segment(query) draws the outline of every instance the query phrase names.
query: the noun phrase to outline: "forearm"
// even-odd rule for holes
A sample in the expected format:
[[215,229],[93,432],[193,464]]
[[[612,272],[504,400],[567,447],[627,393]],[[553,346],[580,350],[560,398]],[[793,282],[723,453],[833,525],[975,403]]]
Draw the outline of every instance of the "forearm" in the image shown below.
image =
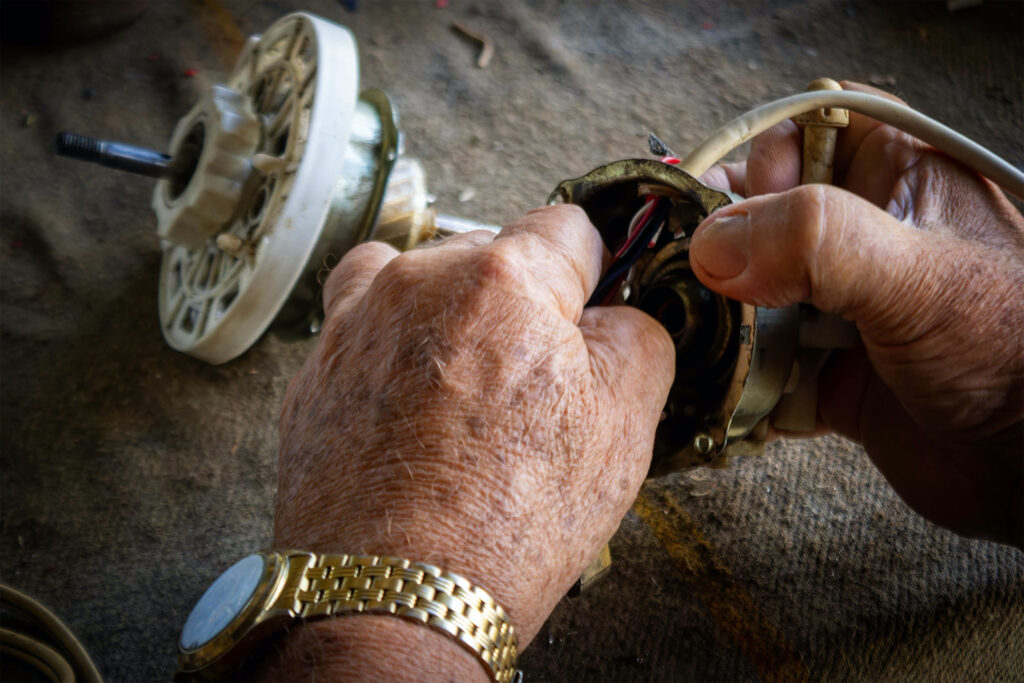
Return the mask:
[[260,681],[363,680],[415,681],[487,681],[488,677],[482,663],[453,639],[428,627],[392,616],[357,615],[308,622],[297,626],[280,638],[254,672]]

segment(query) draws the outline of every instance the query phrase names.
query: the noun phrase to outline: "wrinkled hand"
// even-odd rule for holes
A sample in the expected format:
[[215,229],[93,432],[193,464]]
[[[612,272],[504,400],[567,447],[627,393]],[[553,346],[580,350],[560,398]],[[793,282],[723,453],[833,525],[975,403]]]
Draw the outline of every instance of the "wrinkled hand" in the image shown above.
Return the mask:
[[[713,169],[704,179],[753,198],[717,212],[699,228],[692,243],[691,265],[705,285],[727,296],[761,306],[778,307],[804,301],[857,322],[864,348],[836,354],[820,380],[819,419],[825,426],[862,443],[873,461],[906,501],[925,516],[960,533],[1024,545],[1024,218],[995,186],[920,141],[852,112],[850,126],[839,132],[835,168],[836,186],[798,186],[801,162],[801,134],[789,121],[755,139],[748,162]],[[884,94],[864,86],[845,82],[844,88]]]
[[289,388],[281,416],[279,486],[275,533],[276,546],[338,552],[392,555],[430,563],[463,575],[492,594],[508,610],[524,647],[589,562],[614,533],[647,474],[655,431],[674,372],[674,351],[669,336],[653,319],[630,307],[582,309],[600,276],[605,252],[598,233],[578,207],[564,205],[535,210],[494,237],[482,232],[453,237],[438,246],[400,254],[384,244],[368,243],[353,249],[332,273],[324,290],[326,318],[319,346]]

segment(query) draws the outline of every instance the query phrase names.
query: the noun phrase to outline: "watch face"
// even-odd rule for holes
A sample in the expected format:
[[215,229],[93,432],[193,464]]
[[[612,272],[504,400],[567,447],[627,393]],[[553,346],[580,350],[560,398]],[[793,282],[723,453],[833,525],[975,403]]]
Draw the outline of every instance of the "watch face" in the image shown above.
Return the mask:
[[265,560],[261,554],[253,554],[237,562],[222,574],[206,591],[192,610],[182,630],[179,644],[182,649],[189,651],[199,648],[214,638],[240,614],[249,601],[260,582],[264,569]]

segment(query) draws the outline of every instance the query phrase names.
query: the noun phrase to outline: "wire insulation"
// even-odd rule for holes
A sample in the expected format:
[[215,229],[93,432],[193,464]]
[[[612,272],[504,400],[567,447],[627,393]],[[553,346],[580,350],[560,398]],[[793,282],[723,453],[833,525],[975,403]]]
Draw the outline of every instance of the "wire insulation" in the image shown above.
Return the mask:
[[734,119],[720,128],[681,161],[680,168],[695,177],[699,177],[733,149],[784,120],[821,108],[846,108],[892,126],[915,137],[943,152],[985,176],[1019,199],[1024,199],[1024,173],[997,155],[957,132],[909,107],[875,95],[846,91],[814,91],[797,94],[763,105]]
[[84,683],[102,683],[102,678],[84,647],[62,621],[36,600],[6,585],[0,584],[0,601],[23,613],[44,627],[71,658],[71,664]]
[[655,199],[652,210],[645,205],[641,210],[646,212],[636,229],[636,235],[630,242],[620,257],[616,258],[597,285],[587,305],[607,305],[619,288],[632,267],[666,222],[672,203],[666,198]]
[[614,255],[615,260],[620,258],[629,248],[633,243],[640,230],[653,211],[655,203],[653,199],[647,202],[634,216],[627,230],[627,239]]
[[6,628],[0,628],[0,652],[21,660],[34,670],[44,675],[54,683],[75,683],[75,677],[72,667],[61,654],[44,643],[38,640]]

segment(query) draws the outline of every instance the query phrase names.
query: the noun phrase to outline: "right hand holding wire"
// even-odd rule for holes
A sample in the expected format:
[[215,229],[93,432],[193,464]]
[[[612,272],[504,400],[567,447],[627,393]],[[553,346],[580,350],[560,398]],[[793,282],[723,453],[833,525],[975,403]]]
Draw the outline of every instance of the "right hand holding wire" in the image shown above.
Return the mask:
[[[562,204],[532,211],[495,235],[482,231],[460,234],[429,248],[402,253],[377,242],[352,248],[332,273],[324,288],[326,319],[317,349],[291,384],[282,412],[275,546],[411,558],[464,576],[491,594],[507,610],[525,648],[555,606],[618,527],[648,472],[656,428],[672,381],[675,351],[669,336],[658,323],[634,307],[583,308],[601,276],[604,248],[599,234],[579,207]],[[451,641],[436,647],[423,643],[424,651],[455,652],[439,663],[388,646],[392,638],[441,638],[396,619],[326,620],[294,630],[284,657],[308,660],[307,652],[324,650],[323,641],[366,643],[373,628],[374,648],[358,650],[384,678],[422,680],[425,662],[458,681],[470,676],[447,661],[462,662],[470,672],[482,673],[479,664]],[[328,651],[335,678],[352,665],[342,647]]]
[[[1024,546],[1024,219],[995,185],[931,148],[889,126],[851,112],[849,127],[839,133],[835,166],[836,186],[799,186],[802,135],[789,120],[755,139],[747,163],[713,168],[703,179],[714,185],[726,185],[751,199],[724,208],[707,219],[696,231],[689,254],[695,274],[711,289],[744,302],[773,308],[804,301],[857,323],[864,347],[835,354],[822,374],[818,414],[821,425],[862,443],[873,461],[907,503],[928,518],[959,533]],[[865,86],[844,82],[844,89],[884,94]]]

